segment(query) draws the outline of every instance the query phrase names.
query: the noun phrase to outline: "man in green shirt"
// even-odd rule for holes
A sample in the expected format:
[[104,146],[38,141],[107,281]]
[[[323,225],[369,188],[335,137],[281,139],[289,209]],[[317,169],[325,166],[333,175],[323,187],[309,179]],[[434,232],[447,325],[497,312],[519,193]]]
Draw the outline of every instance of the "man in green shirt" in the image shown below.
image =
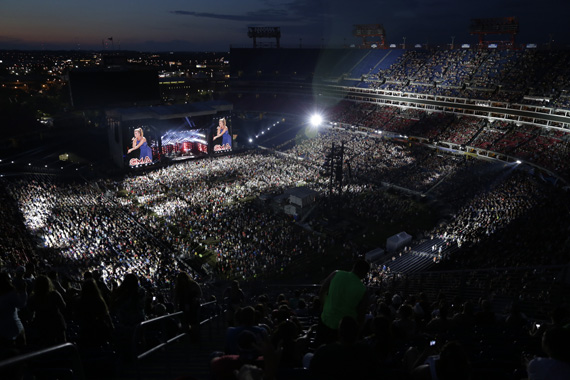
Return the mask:
[[349,316],[355,319],[360,325],[363,323],[367,304],[366,287],[361,280],[366,277],[370,267],[369,263],[363,260],[358,260],[354,264],[350,272],[339,270],[333,272],[325,280],[321,288],[320,297],[323,303],[323,306],[317,331],[316,343],[317,345],[329,343],[336,341],[338,337],[338,326],[343,317]]

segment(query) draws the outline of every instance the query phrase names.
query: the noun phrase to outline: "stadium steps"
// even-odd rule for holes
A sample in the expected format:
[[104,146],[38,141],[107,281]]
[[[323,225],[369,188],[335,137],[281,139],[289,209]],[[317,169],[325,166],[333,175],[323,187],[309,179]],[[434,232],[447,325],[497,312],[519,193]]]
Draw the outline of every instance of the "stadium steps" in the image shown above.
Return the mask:
[[392,50],[388,50],[387,54],[384,55],[373,68],[368,74],[376,72],[377,69],[388,56],[392,53]]
[[482,123],[482,124],[478,130],[465,145],[470,146],[473,144],[473,143],[478,137],[481,133],[485,129],[486,123]]

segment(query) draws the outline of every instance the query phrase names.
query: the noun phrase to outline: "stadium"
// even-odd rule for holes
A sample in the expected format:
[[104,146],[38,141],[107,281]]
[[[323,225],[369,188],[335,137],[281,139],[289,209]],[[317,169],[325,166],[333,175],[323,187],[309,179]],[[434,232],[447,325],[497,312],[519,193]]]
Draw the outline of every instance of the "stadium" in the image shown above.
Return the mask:
[[[2,176],[2,237],[3,296],[20,295],[20,329],[7,348],[27,354],[26,365],[3,362],[2,370],[14,378],[80,378],[217,379],[234,378],[229,367],[254,361],[211,362],[213,351],[224,351],[225,356],[244,354],[225,333],[244,322],[250,330],[262,329],[276,348],[281,340],[282,357],[273,371],[270,350],[265,346],[266,371],[278,379],[342,378],[417,379],[425,357],[459,345],[465,367],[455,369],[471,379],[526,379],[528,358],[543,355],[541,338],[547,329],[568,325],[570,230],[568,184],[570,177],[570,51],[493,45],[446,49],[400,48],[235,48],[231,50],[231,94],[223,101],[187,109],[117,109],[107,112],[110,150],[117,157],[141,120],[152,120],[155,135],[165,137],[168,129],[200,120],[200,132],[170,144],[180,159],[157,160],[168,143],[153,145],[154,163],[117,172],[54,173],[39,166]],[[335,362],[318,348],[315,335],[320,316],[320,284],[335,270],[349,271],[357,259],[367,259],[371,268],[362,280],[368,290],[364,318],[353,341],[337,353],[363,352],[356,360]],[[229,120],[232,145],[230,150],[215,150],[217,119]],[[255,306],[255,320],[246,322],[238,314]],[[200,289],[186,289],[184,301],[182,272]],[[37,352],[51,347],[53,358],[46,359]],[[42,294],[38,279],[50,284]],[[98,288],[89,300],[88,287]],[[321,123],[309,120],[318,113]]]

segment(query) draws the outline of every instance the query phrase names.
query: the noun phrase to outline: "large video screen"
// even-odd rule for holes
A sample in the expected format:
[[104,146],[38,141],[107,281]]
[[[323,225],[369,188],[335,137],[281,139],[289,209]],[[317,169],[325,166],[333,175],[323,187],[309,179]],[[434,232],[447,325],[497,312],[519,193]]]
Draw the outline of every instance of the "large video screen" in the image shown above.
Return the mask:
[[209,117],[183,118],[178,118],[166,120],[150,120],[143,123],[133,123],[124,130],[125,136],[123,141],[127,141],[124,154],[128,166],[134,168],[152,165],[165,160],[177,161],[202,157],[209,155],[216,155],[231,152],[233,145],[233,137],[231,133],[231,118],[227,116],[214,118],[210,115]]
[[[156,131],[151,125],[140,125],[129,129],[130,135],[130,142],[126,148],[126,152],[124,156],[128,161],[128,165],[131,167],[139,167],[139,166],[152,164],[160,160],[160,156],[158,148],[158,137]],[[128,141],[129,137],[124,140]]]
[[168,131],[161,137],[162,148],[161,146],[161,153],[163,157],[175,160],[198,157],[208,154],[207,129],[192,129],[194,130]]
[[217,125],[211,127],[212,132],[213,152],[215,154],[226,153],[232,151],[233,141],[233,137],[231,133],[231,120],[229,117],[217,118]]

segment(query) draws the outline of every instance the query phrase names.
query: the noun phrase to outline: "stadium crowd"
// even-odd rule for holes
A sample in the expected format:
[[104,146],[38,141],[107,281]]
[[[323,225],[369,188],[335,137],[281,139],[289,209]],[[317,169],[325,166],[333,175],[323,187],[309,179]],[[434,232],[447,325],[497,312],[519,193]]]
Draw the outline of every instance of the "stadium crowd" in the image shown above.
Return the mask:
[[457,50],[406,50],[392,66],[377,73],[375,79],[368,82],[372,88],[395,91],[419,93],[485,100],[489,99],[516,103],[538,105],[550,105],[556,107],[562,107],[568,103],[567,93],[570,76],[567,66],[568,51],[553,51],[547,52],[528,49],[519,51],[455,49]]
[[[85,347],[112,345],[122,352],[134,325],[142,321],[169,312],[190,310],[180,299],[180,283],[200,283],[204,289],[211,278],[202,268],[190,268],[186,260],[209,254],[215,258],[214,278],[247,280],[268,279],[311,254],[323,258],[335,247],[341,247],[347,260],[365,253],[369,248],[353,236],[330,236],[298,227],[292,217],[283,215],[258,199],[262,194],[280,194],[287,188],[306,185],[324,194],[329,183],[321,171],[333,144],[344,144],[347,179],[342,198],[325,201],[323,207],[363,221],[387,219],[399,224],[415,218],[418,203],[412,198],[388,193],[381,184],[395,185],[417,194],[431,193],[449,203],[448,221],[422,233],[453,242],[462,248],[457,255],[441,259],[443,268],[543,265],[561,265],[568,261],[568,220],[562,217],[569,203],[553,186],[510,164],[482,162],[420,146],[392,141],[372,132],[327,128],[280,154],[257,150],[210,159],[189,161],[129,176],[120,180],[70,181],[47,175],[31,175],[2,181],[2,228],[10,233],[2,236],[3,294],[11,303],[11,328],[2,338],[16,346],[40,347],[66,341],[78,342]],[[391,291],[403,278],[390,276],[389,270],[373,266],[372,274],[365,281],[375,293],[368,301],[365,321],[358,330],[346,330],[341,346],[363,353],[358,368],[349,366],[351,373],[360,373],[362,378],[377,376],[412,378],[423,369],[424,357],[440,352],[443,357],[450,347],[461,354],[462,370],[472,374],[498,356],[504,360],[494,373],[524,376],[527,367],[519,359],[522,351],[540,354],[539,340],[534,322],[519,314],[514,297],[511,313],[491,309],[492,291],[482,299],[447,299],[443,293],[431,301],[426,294]],[[320,298],[314,289],[289,298],[249,293],[232,302],[228,322],[252,327],[273,343],[265,347],[264,358],[272,358],[271,350],[281,340],[287,343],[276,376],[330,376],[330,369],[317,366],[323,355],[335,355],[312,345],[315,324],[319,317]],[[240,340],[223,348],[227,367],[212,363],[212,374],[216,379],[234,375],[226,370],[245,362],[225,355],[240,355],[243,348],[251,350],[251,336],[249,343]],[[537,235],[535,223],[549,225],[548,220],[557,220],[546,235],[553,240],[530,243],[520,237]],[[503,257],[487,241],[497,242],[507,236],[518,242]],[[190,285],[186,305],[196,305],[196,298],[207,297]],[[510,341],[524,342],[514,349],[507,341],[494,338],[507,330]],[[549,255],[537,255],[537,244],[548,244]],[[566,314],[551,322],[554,327],[567,322]],[[493,276],[501,280],[512,275],[507,271]],[[376,109],[364,107],[362,117]]]

